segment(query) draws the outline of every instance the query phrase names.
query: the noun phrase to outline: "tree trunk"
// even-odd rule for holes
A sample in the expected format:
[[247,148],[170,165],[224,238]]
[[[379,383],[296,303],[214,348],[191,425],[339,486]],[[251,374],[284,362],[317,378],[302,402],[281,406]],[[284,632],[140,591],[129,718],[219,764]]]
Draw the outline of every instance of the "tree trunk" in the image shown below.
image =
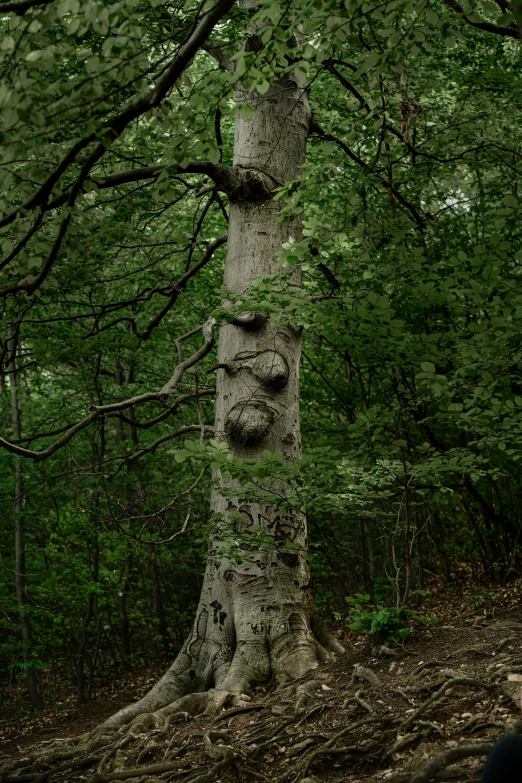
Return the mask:
[[148,553],[150,572],[152,599],[152,606],[157,624],[157,631],[161,644],[163,655],[168,656],[172,646],[172,641],[169,632],[165,612],[161,590],[160,575],[155,556],[153,544],[149,544],[147,549]]
[[[82,616],[82,624],[78,642],[77,669],[77,703],[81,704],[86,701],[84,665],[87,654],[88,656],[89,627],[97,608],[97,596],[95,592],[91,592],[88,597],[85,615]],[[88,550],[88,557],[90,557],[92,551],[91,574],[92,582],[97,583],[99,576],[99,542],[96,534],[92,540],[92,550]],[[95,515],[91,514],[92,526],[96,531],[97,521]],[[97,495],[94,502],[97,507],[99,500]]]
[[122,582],[121,593],[119,596],[118,606],[120,618],[120,634],[122,658],[125,665],[128,665],[131,654],[130,632],[130,628],[127,609],[127,597],[130,586],[130,579],[132,568],[132,553],[128,553],[126,560],[124,574]]
[[[24,466],[21,458],[17,458],[15,465],[15,492],[14,515],[15,537],[15,587],[23,645],[23,661],[25,669],[27,687],[31,703],[36,709],[43,709],[44,701],[39,686],[37,670],[32,659],[32,631],[30,619],[27,612],[25,526]],[[9,326],[9,349],[10,353],[9,372],[11,395],[12,421],[14,437],[16,441],[20,441],[22,436],[21,419],[18,385],[19,380],[16,359],[16,345],[14,328]]]
[[[136,716],[165,706],[190,693],[215,689],[206,709],[217,709],[229,699],[246,692],[256,683],[279,682],[299,677],[329,655],[325,648],[339,652],[343,648],[324,630],[315,615],[310,579],[305,516],[298,512],[290,512],[212,492],[213,525],[207,566],[193,629],[172,667],[143,699],[109,719],[105,726],[121,725]],[[278,221],[281,203],[272,198],[272,189],[285,182],[298,179],[303,165],[310,118],[305,87],[290,75],[272,84],[265,96],[239,88],[237,100],[257,109],[251,120],[236,119],[234,169],[239,187],[230,194],[230,214],[224,285],[239,295],[244,294],[256,278],[276,273],[278,255],[290,236],[301,239],[300,224]],[[241,318],[221,328],[219,339],[215,424],[216,440],[227,440],[235,457],[260,459],[264,450],[282,452],[289,463],[301,455],[299,400],[300,331],[289,325],[276,325],[258,314]],[[270,535],[275,543],[270,552],[256,545],[256,530]],[[238,541],[240,551],[231,551],[232,541]],[[220,485],[233,490],[230,479]],[[273,488],[283,490],[280,482]]]

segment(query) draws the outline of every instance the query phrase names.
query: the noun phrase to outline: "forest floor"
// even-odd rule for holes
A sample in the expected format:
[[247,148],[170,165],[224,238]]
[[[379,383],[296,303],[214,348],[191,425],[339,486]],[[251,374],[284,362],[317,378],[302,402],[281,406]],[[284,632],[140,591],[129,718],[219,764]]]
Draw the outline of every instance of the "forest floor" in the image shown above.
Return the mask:
[[[2,712],[0,731],[5,741],[0,750],[0,781],[97,781],[105,783],[115,780],[184,783],[246,783],[252,781],[327,783],[426,783],[430,781],[478,781],[488,747],[507,730],[522,730],[520,695],[522,683],[522,581],[503,588],[462,589],[453,594],[433,591],[427,613],[437,615],[436,625],[415,628],[393,656],[372,657],[364,637],[343,631],[336,632],[347,651],[298,681],[270,693],[258,691],[239,708],[229,708],[216,716],[179,714],[169,726],[139,729],[130,735],[119,737],[119,748],[103,749],[72,771],[62,764],[32,768],[29,753],[48,747],[53,739],[70,737],[88,731],[127,702],[143,694],[157,678],[157,670],[131,674],[99,690],[99,698],[79,708],[66,701],[39,716],[15,720],[16,698],[9,714]],[[434,757],[441,759],[438,768],[426,766]]]

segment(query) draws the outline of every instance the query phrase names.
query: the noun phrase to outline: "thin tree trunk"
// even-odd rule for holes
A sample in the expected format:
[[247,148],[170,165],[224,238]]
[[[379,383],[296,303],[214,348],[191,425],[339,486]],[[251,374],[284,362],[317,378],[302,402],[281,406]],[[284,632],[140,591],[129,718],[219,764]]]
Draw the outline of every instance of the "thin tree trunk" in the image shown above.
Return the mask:
[[92,592],[88,598],[86,614],[82,618],[82,625],[78,644],[77,667],[77,704],[84,703],[86,699],[85,686],[85,676],[84,667],[87,650],[88,638],[88,629],[94,613],[96,596]]
[[[417,564],[418,574],[418,591],[424,591],[425,587],[424,561],[421,543],[421,525],[420,527],[416,525],[415,546]],[[415,603],[417,608],[421,607],[424,599],[421,593],[417,593]],[[418,513],[415,518],[418,519]]]
[[118,605],[120,620],[120,636],[122,655],[124,664],[128,664],[131,653],[130,634],[130,629],[127,608],[127,597],[130,585],[130,576],[132,568],[132,553],[129,553],[126,559],[124,574],[122,582],[121,594],[119,596]]
[[[27,686],[31,704],[38,709],[43,709],[44,701],[39,685],[38,673],[32,658],[33,651],[32,630],[30,619],[27,609],[26,580],[25,513],[24,474],[24,466],[21,458],[17,458],[15,464],[15,492],[14,515],[15,539],[15,586],[23,646],[23,661],[25,669]],[[15,331],[14,327],[9,326],[9,342],[10,360],[8,369],[11,395],[12,423],[15,441],[20,441],[22,436],[21,415],[18,386],[19,381],[16,360],[16,350]]]
[[360,550],[361,574],[362,580],[365,585],[371,585],[371,581],[369,577],[368,559],[367,530],[366,524],[364,518],[359,518],[359,540]]
[[376,567],[374,531],[373,527],[365,521],[365,525],[368,548],[368,565],[370,586],[374,587],[376,572]]
[[[91,621],[97,610],[98,597],[94,589],[88,596],[86,611],[82,619],[82,625],[78,643],[77,670],[77,701],[80,705],[86,700],[84,663],[88,652],[87,648],[89,639],[88,631]],[[88,548],[87,557],[91,572],[91,581],[95,584],[99,579],[99,573],[100,557],[98,527],[99,523],[99,510],[100,496],[97,492],[92,499],[92,510],[90,516],[90,522],[93,533],[91,541],[91,549]],[[98,427],[99,441],[94,444],[94,463],[100,473],[105,451],[105,424],[101,419]],[[103,395],[99,380],[102,356],[98,354],[94,372],[92,377],[97,394],[97,401],[99,405],[103,404]],[[90,666],[90,680],[89,691],[93,688],[94,668]]]
[[[120,618],[120,637],[122,660],[126,667],[129,663],[131,653],[130,634],[130,627],[127,609],[127,599],[129,588],[129,580],[132,567],[132,553],[129,553],[126,558],[121,590],[118,596],[117,604]],[[118,417],[117,426],[120,439],[124,443],[129,436],[137,450],[139,444],[137,429],[134,424],[130,424],[125,428],[123,423]],[[123,372],[120,366],[117,373],[118,385],[129,384],[133,382],[133,368],[126,368]],[[130,485],[125,481],[125,493],[128,505],[132,509]],[[137,495],[140,500],[143,494],[139,476],[137,476]],[[129,410],[129,415],[134,422],[135,416],[134,410],[132,406]],[[125,471],[129,472],[129,465]]]

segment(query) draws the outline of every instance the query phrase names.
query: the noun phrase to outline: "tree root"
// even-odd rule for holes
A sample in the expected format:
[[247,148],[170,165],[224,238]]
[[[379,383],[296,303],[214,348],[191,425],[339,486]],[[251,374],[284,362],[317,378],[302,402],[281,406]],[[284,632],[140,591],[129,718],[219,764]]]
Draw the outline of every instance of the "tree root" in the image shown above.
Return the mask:
[[511,621],[503,621],[501,622],[495,622],[485,627],[481,630],[487,631],[494,630],[515,630],[522,631],[522,623]]
[[362,679],[366,681],[371,687],[381,687],[382,684],[380,680],[374,672],[370,668],[364,667],[360,665],[355,665],[352,676],[352,685],[356,679]]
[[326,709],[333,708],[333,704],[326,703],[322,703],[315,706],[301,717],[295,725],[299,727],[308,720],[315,714],[318,712],[321,712]]
[[[87,773],[88,783],[108,783],[140,779],[140,783],[164,783],[173,778],[189,783],[213,783],[235,767],[239,779],[275,783],[302,783],[336,762],[356,773],[390,759],[430,735],[453,738],[467,731],[467,737],[486,726],[488,732],[477,737],[491,740],[504,729],[504,723],[489,713],[503,700],[499,671],[484,672],[484,677],[469,677],[457,670],[442,668],[434,674],[432,662],[416,668],[416,684],[382,683],[376,673],[363,666],[354,668],[354,679],[363,689],[346,694],[346,681],[341,687],[321,688],[325,681],[317,672],[313,678],[300,677],[276,691],[256,696],[256,702],[247,702],[239,689],[234,692],[217,689],[188,695],[159,710],[134,717],[124,725],[99,728],[76,740],[55,742],[43,751],[3,765],[0,774],[1,783],[68,783],[79,777],[75,770],[98,766]],[[492,742],[479,741],[473,745],[463,744],[440,753],[419,771],[400,771],[388,783],[427,783],[459,775],[467,768],[451,766],[462,759],[487,752]],[[463,725],[441,726],[426,719],[427,713],[454,689],[454,697],[465,699],[461,686],[486,691],[484,707]],[[515,655],[497,656],[496,663],[512,668],[520,658]],[[414,711],[405,717],[404,707],[395,694],[414,706]],[[505,724],[506,731],[522,731],[522,722]],[[279,765],[277,774],[269,774],[264,764]],[[438,690],[429,693],[435,682]],[[283,700],[285,713],[281,714]]]
[[326,742],[319,748],[313,752],[304,765],[302,773],[302,776],[306,778],[312,764],[316,759],[328,753],[333,747],[338,740],[362,726],[375,722],[382,722],[384,718],[374,717],[370,717],[354,723],[344,728],[331,739]]
[[160,774],[180,769],[182,766],[180,762],[165,762],[142,767],[136,767],[119,770],[106,774],[100,773],[96,773],[93,778],[93,783],[109,783],[116,780],[126,780],[132,778],[140,777],[153,774]]
[[492,686],[483,682],[467,677],[451,677],[453,678],[445,682],[439,690],[424,702],[403,722],[403,727],[406,728],[416,721],[419,716],[424,712],[433,704],[441,699],[452,686],[461,685],[465,685],[468,687],[472,685],[488,690]]
[[100,760],[101,756],[87,756],[71,761],[71,760],[54,767],[49,767],[49,769],[41,773],[36,772],[31,774],[2,777],[2,783],[20,783],[23,781],[31,781],[31,783],[45,783],[50,776],[69,769],[77,769],[94,764]]
[[235,761],[236,757],[232,754],[216,764],[207,772],[189,779],[188,783],[210,783],[216,779],[220,774],[228,769]]
[[239,707],[235,707],[225,711],[216,717],[216,722],[226,720],[231,717],[251,711],[263,710],[267,708],[267,704],[249,704]]
[[307,705],[313,698],[313,691],[317,690],[321,686],[321,682],[318,680],[311,680],[298,686],[296,692],[297,699],[295,706],[295,711],[298,712],[307,706]]
[[360,690],[352,697],[350,697],[344,701],[343,705],[343,709],[344,709],[351,704],[357,704],[370,713],[374,713],[375,711],[373,707],[360,696]]
[[458,746],[447,750],[436,757],[426,765],[423,769],[412,776],[410,783],[429,783],[436,775],[436,774],[457,761],[474,756],[486,756],[492,748],[492,743],[477,743]]

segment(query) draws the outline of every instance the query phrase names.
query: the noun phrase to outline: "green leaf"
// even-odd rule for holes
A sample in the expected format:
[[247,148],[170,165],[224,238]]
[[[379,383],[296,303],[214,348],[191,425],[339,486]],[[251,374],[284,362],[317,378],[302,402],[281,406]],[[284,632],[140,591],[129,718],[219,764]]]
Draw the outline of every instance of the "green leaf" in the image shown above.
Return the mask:
[[256,89],[259,94],[264,95],[268,90],[270,86],[269,82],[264,79],[260,82],[256,83]]
[[221,156],[220,151],[217,147],[210,147],[207,154],[208,159],[211,163],[215,164],[219,163],[220,159]]
[[238,113],[242,120],[249,121],[252,117],[256,110],[249,104],[239,104],[236,108]]

